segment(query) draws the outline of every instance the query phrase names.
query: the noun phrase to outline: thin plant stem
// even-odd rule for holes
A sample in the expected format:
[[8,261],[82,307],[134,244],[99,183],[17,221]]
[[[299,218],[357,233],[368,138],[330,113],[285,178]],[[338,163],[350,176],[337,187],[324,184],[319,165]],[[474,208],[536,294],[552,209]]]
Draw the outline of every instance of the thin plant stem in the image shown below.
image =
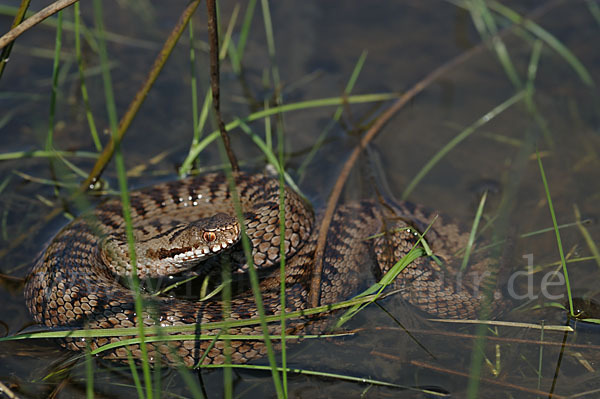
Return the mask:
[[252,21],[257,0],[249,0],[248,3],[239,35],[239,39],[237,44],[237,48],[230,47],[230,53],[235,53],[235,55],[230,57],[232,61],[233,70],[236,75],[240,75],[242,67],[241,63],[242,63],[245,47],[249,34]]
[[556,237],[557,245],[561,260],[562,268],[566,286],[569,305],[570,316],[574,317],[575,315],[571,290],[565,258],[559,229],[552,201],[548,184],[544,170],[542,161],[539,155],[539,151],[536,150],[536,154],[541,176],[543,183],[553,224]]
[[102,34],[104,27],[103,20],[102,5],[101,0],[94,0],[94,10],[95,22],[99,38],[100,57],[102,66],[102,72],[107,110],[109,118],[111,133],[115,148],[115,161],[121,197],[123,216],[125,223],[125,230],[128,246],[130,262],[132,267],[132,271],[131,282],[135,299],[135,309],[137,316],[137,321],[138,333],[140,340],[140,348],[142,355],[141,359],[147,398],[153,399],[153,389],[146,343],[144,339],[145,335],[144,326],[144,306],[137,271],[137,260],[135,248],[135,241],[130,210],[130,203],[126,172],[123,155],[120,149],[120,139],[118,135],[117,115],[115,102],[110,73],[108,66],[108,56],[106,46]]

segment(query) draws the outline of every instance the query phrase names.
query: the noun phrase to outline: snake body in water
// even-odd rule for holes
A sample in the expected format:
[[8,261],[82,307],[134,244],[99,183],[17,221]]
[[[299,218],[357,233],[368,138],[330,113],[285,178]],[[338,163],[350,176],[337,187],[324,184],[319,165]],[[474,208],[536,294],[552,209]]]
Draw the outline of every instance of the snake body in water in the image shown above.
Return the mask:
[[[59,232],[36,262],[26,282],[25,295],[28,308],[36,321],[50,328],[82,328],[99,329],[136,326],[135,294],[118,279],[132,273],[121,202],[113,198],[74,220]],[[201,269],[203,260],[213,260],[239,240],[240,230],[235,214],[230,187],[224,174],[210,174],[183,180],[163,183],[130,194],[137,260],[137,273],[140,278],[179,274],[191,268]],[[414,246],[434,215],[408,202],[389,206],[366,200],[340,206],[335,212],[328,235],[323,259],[319,303],[325,305],[348,299],[364,286],[366,274],[375,282]],[[447,318],[475,318],[482,302],[481,276],[490,264],[488,259],[476,260],[469,270],[473,278],[464,278],[457,284],[453,258],[457,250],[465,246],[469,235],[455,224],[438,218],[424,237],[436,257],[420,257],[409,265],[391,284],[406,301],[432,316]],[[279,181],[266,175],[241,173],[234,176],[245,220],[246,233],[252,246],[253,263],[262,276],[260,284],[266,316],[281,314],[279,267],[280,258]],[[294,191],[285,187],[286,312],[307,309],[317,236],[315,217],[311,209]],[[198,333],[217,334],[202,328],[204,324],[222,320],[223,306],[219,299],[200,301],[164,296],[145,298],[150,306],[141,316],[146,326],[196,324]],[[204,364],[225,362],[224,341],[184,340],[180,341],[147,343],[150,361],[160,357],[164,363],[194,366],[200,359]],[[233,363],[243,363],[262,356],[267,352],[263,340],[234,340],[230,341]],[[234,320],[256,317],[258,312],[251,290],[242,289],[232,295],[229,317]],[[121,341],[125,337],[98,337],[87,339],[67,338],[64,345],[72,350],[93,349]],[[301,334],[322,331],[324,324],[311,318],[288,321],[286,334]],[[135,344],[101,352],[108,359],[126,360],[129,353],[135,358],[141,358],[140,345]],[[260,326],[230,328],[229,334],[262,335]],[[279,323],[269,327],[271,334],[279,334]]]

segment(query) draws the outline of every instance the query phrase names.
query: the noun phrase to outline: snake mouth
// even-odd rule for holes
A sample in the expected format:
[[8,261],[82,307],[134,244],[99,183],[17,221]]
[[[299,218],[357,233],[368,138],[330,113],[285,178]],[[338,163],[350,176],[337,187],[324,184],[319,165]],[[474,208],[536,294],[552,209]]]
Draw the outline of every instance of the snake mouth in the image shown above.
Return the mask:
[[155,255],[158,259],[168,261],[170,260],[177,263],[199,262],[205,259],[218,254],[237,243],[239,239],[227,238],[213,245],[203,245],[196,247],[185,247],[168,249],[162,248],[156,251]]

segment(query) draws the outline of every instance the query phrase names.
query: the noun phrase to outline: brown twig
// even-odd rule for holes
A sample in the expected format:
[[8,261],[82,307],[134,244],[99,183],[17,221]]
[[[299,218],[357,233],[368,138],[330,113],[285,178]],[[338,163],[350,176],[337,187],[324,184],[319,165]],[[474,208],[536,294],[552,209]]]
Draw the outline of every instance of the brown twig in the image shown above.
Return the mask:
[[4,47],[15,40],[19,36],[26,31],[41,22],[45,19],[78,1],[79,0],[58,0],[25,20],[0,38],[0,48]]
[[238,172],[239,168],[237,160],[231,148],[229,137],[222,118],[220,110],[220,85],[219,81],[220,77],[219,68],[219,46],[218,27],[215,0],[206,0],[208,19],[208,28],[210,44],[210,64],[211,86],[213,105],[219,128],[225,149],[231,165],[233,172]]
[[[116,140],[120,142],[136,115],[150,90],[165,64],[189,20],[200,3],[200,0],[195,0],[187,6],[181,15],[158,55],[145,81],[140,89],[136,94],[122,118],[119,124],[116,136]],[[81,191],[86,191],[101,174],[111,159],[115,149],[115,140],[111,138],[86,179],[82,184],[80,188]]]
[[[320,296],[321,276],[323,264],[323,257],[327,235],[336,206],[346,181],[358,157],[368,144],[387,123],[398,112],[413,98],[445,73],[464,62],[475,54],[486,48],[488,41],[481,43],[437,68],[400,97],[379,117],[354,149],[345,163],[331,192],[323,218],[319,227],[319,233],[314,258],[314,265],[309,298],[310,307],[319,307]],[[562,2],[562,0],[558,0],[552,3],[547,3],[535,10],[529,17],[538,16],[546,12],[551,8]],[[510,31],[517,25],[513,25],[499,33],[500,38]]]

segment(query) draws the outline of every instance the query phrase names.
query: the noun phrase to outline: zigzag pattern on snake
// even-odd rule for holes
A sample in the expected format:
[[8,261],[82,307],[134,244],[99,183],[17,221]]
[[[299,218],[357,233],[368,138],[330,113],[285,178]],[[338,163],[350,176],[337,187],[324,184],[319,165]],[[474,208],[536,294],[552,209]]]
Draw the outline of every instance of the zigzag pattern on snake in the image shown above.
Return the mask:
[[[109,200],[91,212],[78,217],[59,232],[36,262],[26,282],[25,295],[28,308],[36,321],[48,327],[89,328],[135,327],[137,320],[133,293],[114,276],[131,274],[131,270],[120,200]],[[236,242],[235,215],[227,180],[223,174],[211,174],[162,184],[130,193],[140,277],[179,273],[191,268],[202,269],[202,259],[215,259],[215,254]],[[376,281],[410,250],[433,216],[418,206],[405,202],[391,206],[367,200],[339,206],[334,215],[324,254],[319,304],[330,304],[351,298],[365,282],[365,276],[371,274],[371,280]],[[475,318],[481,304],[481,289],[477,292],[478,277],[490,266],[486,258],[473,263],[470,269],[475,278],[464,278],[457,288],[452,260],[457,249],[464,247],[469,236],[455,224],[439,217],[425,237],[438,259],[422,256],[406,268],[392,284],[409,303],[435,317],[452,318]],[[241,174],[235,177],[253,253],[253,261],[264,277],[260,283],[266,315],[281,314],[279,291],[279,180],[260,174]],[[294,191],[286,187],[285,197],[286,297],[286,312],[306,310],[317,234],[313,212]],[[158,323],[163,326],[196,324],[200,333],[213,335],[218,332],[202,330],[203,324],[222,320],[222,302],[216,299],[200,302],[168,297],[148,298],[151,311],[142,315],[143,323],[149,327]],[[185,340],[148,344],[151,360],[159,357],[168,364],[194,366],[210,345],[210,341]],[[264,355],[266,350],[263,341],[231,340],[233,363],[244,363]],[[235,292],[231,302],[231,319],[243,319],[258,316],[251,290]],[[288,321],[287,334],[302,334],[321,331],[326,325],[320,317]],[[69,339],[63,344],[72,350],[95,349],[125,337],[102,337],[89,340]],[[224,343],[218,340],[203,359],[204,364],[224,362]],[[102,353],[108,359],[127,360],[127,348],[121,347]],[[229,333],[263,335],[258,327],[232,328]],[[129,345],[134,358],[142,356],[138,345]],[[270,334],[279,333],[279,325],[270,327]]]

